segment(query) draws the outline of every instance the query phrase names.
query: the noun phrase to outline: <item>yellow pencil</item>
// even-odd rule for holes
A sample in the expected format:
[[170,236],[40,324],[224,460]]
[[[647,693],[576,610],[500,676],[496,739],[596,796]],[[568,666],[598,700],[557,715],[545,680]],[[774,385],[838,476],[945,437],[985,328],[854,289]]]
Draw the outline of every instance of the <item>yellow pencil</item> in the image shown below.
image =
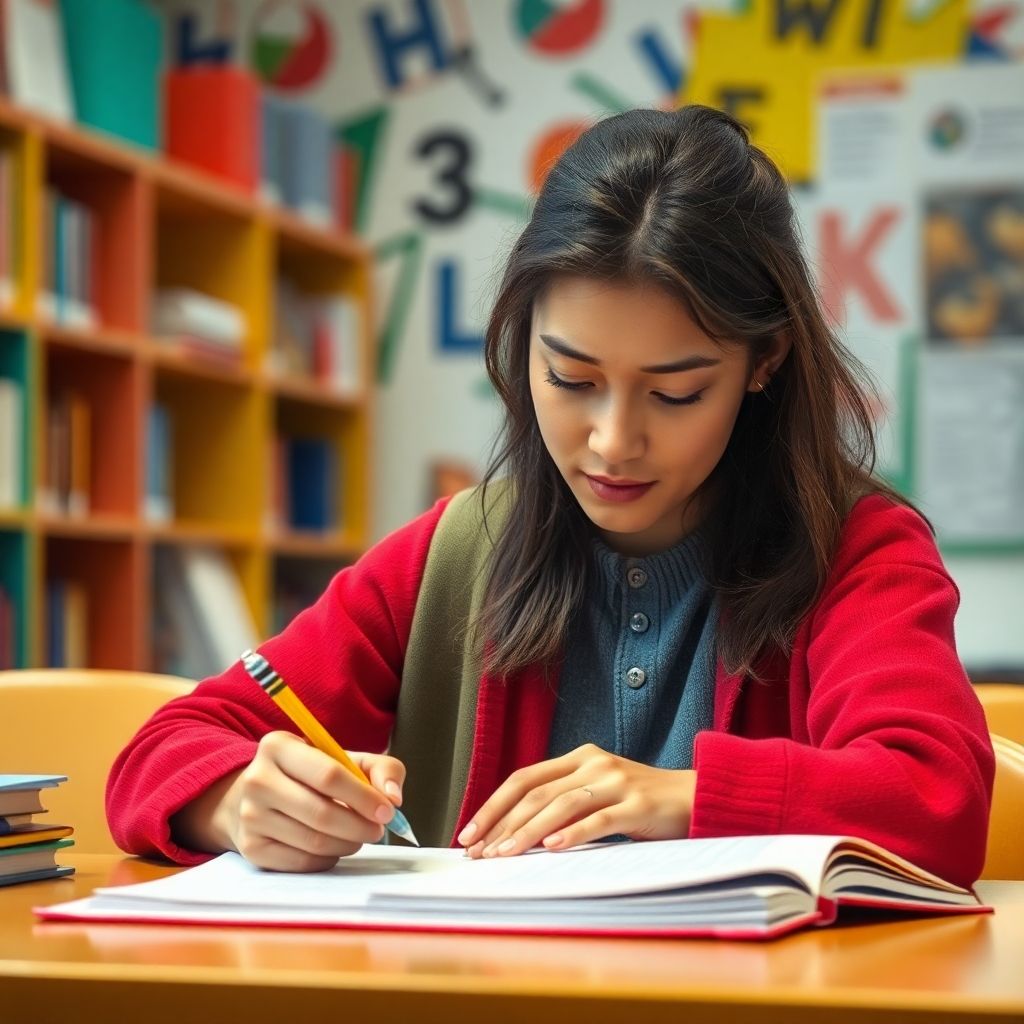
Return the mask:
[[[251,650],[246,650],[241,656],[242,663],[248,673],[285,713],[312,745],[333,758],[355,776],[370,785],[370,781],[359,766],[319,722],[263,656]],[[389,831],[415,845],[419,844],[405,816],[396,807],[393,818],[386,826]]]

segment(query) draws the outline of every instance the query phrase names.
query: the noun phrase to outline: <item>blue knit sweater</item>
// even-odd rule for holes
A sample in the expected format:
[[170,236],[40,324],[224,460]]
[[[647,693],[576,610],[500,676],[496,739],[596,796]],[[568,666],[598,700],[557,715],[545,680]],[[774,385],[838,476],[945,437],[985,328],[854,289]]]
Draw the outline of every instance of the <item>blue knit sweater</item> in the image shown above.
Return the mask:
[[587,742],[630,759],[663,768],[692,768],[695,733],[712,727],[717,611],[706,578],[706,549],[696,532],[664,552],[641,558],[621,556],[598,539],[594,539],[590,594],[576,620],[567,644],[548,753],[557,757]]

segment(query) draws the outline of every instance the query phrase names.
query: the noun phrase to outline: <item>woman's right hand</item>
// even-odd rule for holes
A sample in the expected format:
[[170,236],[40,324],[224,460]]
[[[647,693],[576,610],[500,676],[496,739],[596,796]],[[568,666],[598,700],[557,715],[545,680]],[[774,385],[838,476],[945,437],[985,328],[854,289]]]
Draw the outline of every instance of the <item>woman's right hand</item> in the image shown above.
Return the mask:
[[332,758],[290,732],[277,731],[263,736],[251,764],[221,780],[175,816],[171,827],[182,846],[214,852],[234,849],[257,867],[283,871],[309,872],[330,869],[340,857],[354,853],[362,844],[379,841],[400,800],[406,770],[400,760],[384,755],[354,752],[350,755],[373,783],[368,786]]

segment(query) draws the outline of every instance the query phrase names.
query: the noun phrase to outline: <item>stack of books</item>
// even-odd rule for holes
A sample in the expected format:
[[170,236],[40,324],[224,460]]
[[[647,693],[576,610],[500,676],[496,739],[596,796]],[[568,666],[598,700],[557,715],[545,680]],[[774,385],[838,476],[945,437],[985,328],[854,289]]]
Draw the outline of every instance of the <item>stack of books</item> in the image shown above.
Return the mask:
[[176,344],[179,350],[226,361],[237,366],[242,360],[242,348],[247,328],[244,312],[233,304],[190,288],[159,288],[154,298],[152,312],[152,332],[160,342]]
[[56,864],[56,852],[73,845],[73,840],[66,838],[74,832],[71,826],[34,821],[35,816],[46,812],[42,799],[42,790],[55,787],[66,780],[66,776],[48,775],[0,775],[0,886],[35,880],[59,877],[73,873],[75,868]]

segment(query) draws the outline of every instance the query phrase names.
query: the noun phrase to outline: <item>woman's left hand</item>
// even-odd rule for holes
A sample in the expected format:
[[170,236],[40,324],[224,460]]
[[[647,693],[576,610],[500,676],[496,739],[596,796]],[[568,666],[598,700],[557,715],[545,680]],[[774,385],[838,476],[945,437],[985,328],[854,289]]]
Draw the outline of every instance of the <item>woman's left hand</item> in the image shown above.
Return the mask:
[[685,838],[688,834],[696,785],[696,771],[660,769],[634,762],[587,744],[560,757],[517,770],[489,798],[457,837],[471,857],[507,856],[523,852],[540,843],[548,849],[563,849],[620,833],[635,839]]

